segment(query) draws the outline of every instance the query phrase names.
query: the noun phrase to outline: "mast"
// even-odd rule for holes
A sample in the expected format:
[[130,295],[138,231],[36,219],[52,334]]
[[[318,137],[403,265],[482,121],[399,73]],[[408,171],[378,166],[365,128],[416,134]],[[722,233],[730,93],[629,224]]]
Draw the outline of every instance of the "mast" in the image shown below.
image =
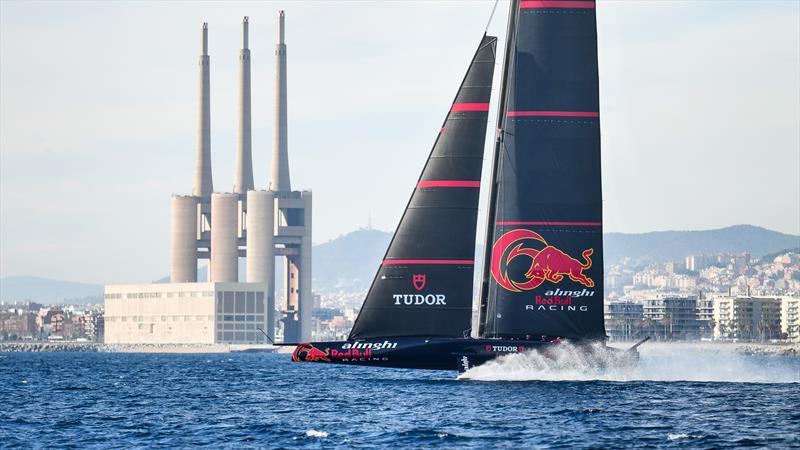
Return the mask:
[[488,299],[492,248],[490,244],[492,240],[496,211],[499,163],[498,159],[503,141],[503,133],[505,128],[507,83],[509,70],[511,64],[515,42],[515,33],[519,0],[511,0],[510,6],[506,38],[506,43],[499,100],[498,115],[495,146],[492,159],[489,201],[486,230],[484,242],[484,254],[481,283],[478,331],[478,336],[485,336],[486,317],[488,306]]

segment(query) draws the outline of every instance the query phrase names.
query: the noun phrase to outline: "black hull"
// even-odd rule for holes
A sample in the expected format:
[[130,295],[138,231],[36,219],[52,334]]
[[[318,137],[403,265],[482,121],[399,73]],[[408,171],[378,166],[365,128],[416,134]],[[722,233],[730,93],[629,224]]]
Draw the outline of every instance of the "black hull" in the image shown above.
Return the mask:
[[[501,339],[440,338],[388,338],[368,340],[302,343],[296,347],[292,357],[294,362],[322,362],[326,363],[382,367],[439,370],[456,370],[462,372],[503,355],[533,351],[539,352],[545,355],[565,344],[560,342],[536,341]],[[602,346],[598,347],[596,342],[571,344],[588,353],[607,352],[614,355],[620,364],[634,364],[638,359],[638,354],[635,349],[623,350]],[[607,361],[609,358],[598,358],[598,361]]]

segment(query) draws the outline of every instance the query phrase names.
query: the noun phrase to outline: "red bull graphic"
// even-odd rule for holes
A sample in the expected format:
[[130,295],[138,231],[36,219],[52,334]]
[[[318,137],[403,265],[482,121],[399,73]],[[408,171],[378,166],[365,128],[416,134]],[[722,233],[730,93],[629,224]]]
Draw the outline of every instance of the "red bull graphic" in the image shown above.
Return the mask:
[[330,362],[330,350],[325,348],[325,351],[320,350],[309,343],[300,343],[295,349],[292,356],[292,360],[296,362],[320,362],[318,361]]
[[397,342],[387,340],[382,342],[359,342],[327,343],[331,345],[321,350],[311,343],[301,343],[295,349],[291,360],[297,362],[341,362],[364,361],[384,361],[388,358],[378,355],[377,357],[375,353],[385,353],[384,350],[391,350],[397,348]]
[[[546,281],[553,283],[559,283],[566,277],[589,288],[593,288],[595,284],[593,280],[584,274],[584,270],[589,269],[592,265],[591,255],[595,252],[592,248],[582,251],[583,262],[570,256],[561,250],[548,244],[544,238],[536,232],[525,229],[516,229],[506,233],[495,242],[492,252],[491,271],[493,278],[500,286],[509,291],[516,292],[531,290],[540,286]],[[507,267],[513,259],[521,255],[531,257],[531,266],[524,275],[525,280],[513,280],[508,275]],[[524,247],[525,241],[537,241],[544,246],[540,249]]]

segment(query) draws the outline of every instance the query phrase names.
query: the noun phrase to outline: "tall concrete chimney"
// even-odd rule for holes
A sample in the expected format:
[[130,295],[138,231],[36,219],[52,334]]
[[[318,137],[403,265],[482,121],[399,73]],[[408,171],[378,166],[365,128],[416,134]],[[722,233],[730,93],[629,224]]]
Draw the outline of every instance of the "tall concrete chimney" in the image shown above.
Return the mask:
[[193,195],[200,197],[209,197],[213,191],[211,162],[210,123],[210,58],[208,54],[208,23],[202,23],[202,53],[199,60],[198,101],[198,125],[197,132],[195,176]]
[[291,192],[288,157],[287,110],[287,79],[285,34],[284,30],[285,20],[284,10],[280,10],[277,17],[277,43],[275,52],[276,58],[274,90],[274,122],[273,143],[272,176],[270,184],[270,190],[281,192]]
[[233,192],[242,194],[254,189],[252,162],[251,137],[251,65],[248,38],[249,18],[245,16],[242,23],[242,47],[240,54],[239,119],[237,154],[235,169]]

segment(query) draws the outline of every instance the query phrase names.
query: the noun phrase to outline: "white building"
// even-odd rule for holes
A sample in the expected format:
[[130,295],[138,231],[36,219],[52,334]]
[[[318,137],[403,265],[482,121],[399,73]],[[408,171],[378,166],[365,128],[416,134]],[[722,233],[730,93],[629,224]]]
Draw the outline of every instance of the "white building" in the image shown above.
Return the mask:
[[105,343],[120,344],[264,344],[268,342],[260,330],[266,330],[269,324],[274,323],[274,311],[269,311],[265,297],[266,283],[168,283],[170,284],[110,285],[105,287]]
[[751,340],[766,340],[779,338],[781,330],[781,297],[765,297],[741,296],[739,297],[719,297],[714,299],[714,338],[731,338]]
[[782,297],[781,302],[781,332],[785,335],[788,340],[795,342],[800,342],[800,297]]

